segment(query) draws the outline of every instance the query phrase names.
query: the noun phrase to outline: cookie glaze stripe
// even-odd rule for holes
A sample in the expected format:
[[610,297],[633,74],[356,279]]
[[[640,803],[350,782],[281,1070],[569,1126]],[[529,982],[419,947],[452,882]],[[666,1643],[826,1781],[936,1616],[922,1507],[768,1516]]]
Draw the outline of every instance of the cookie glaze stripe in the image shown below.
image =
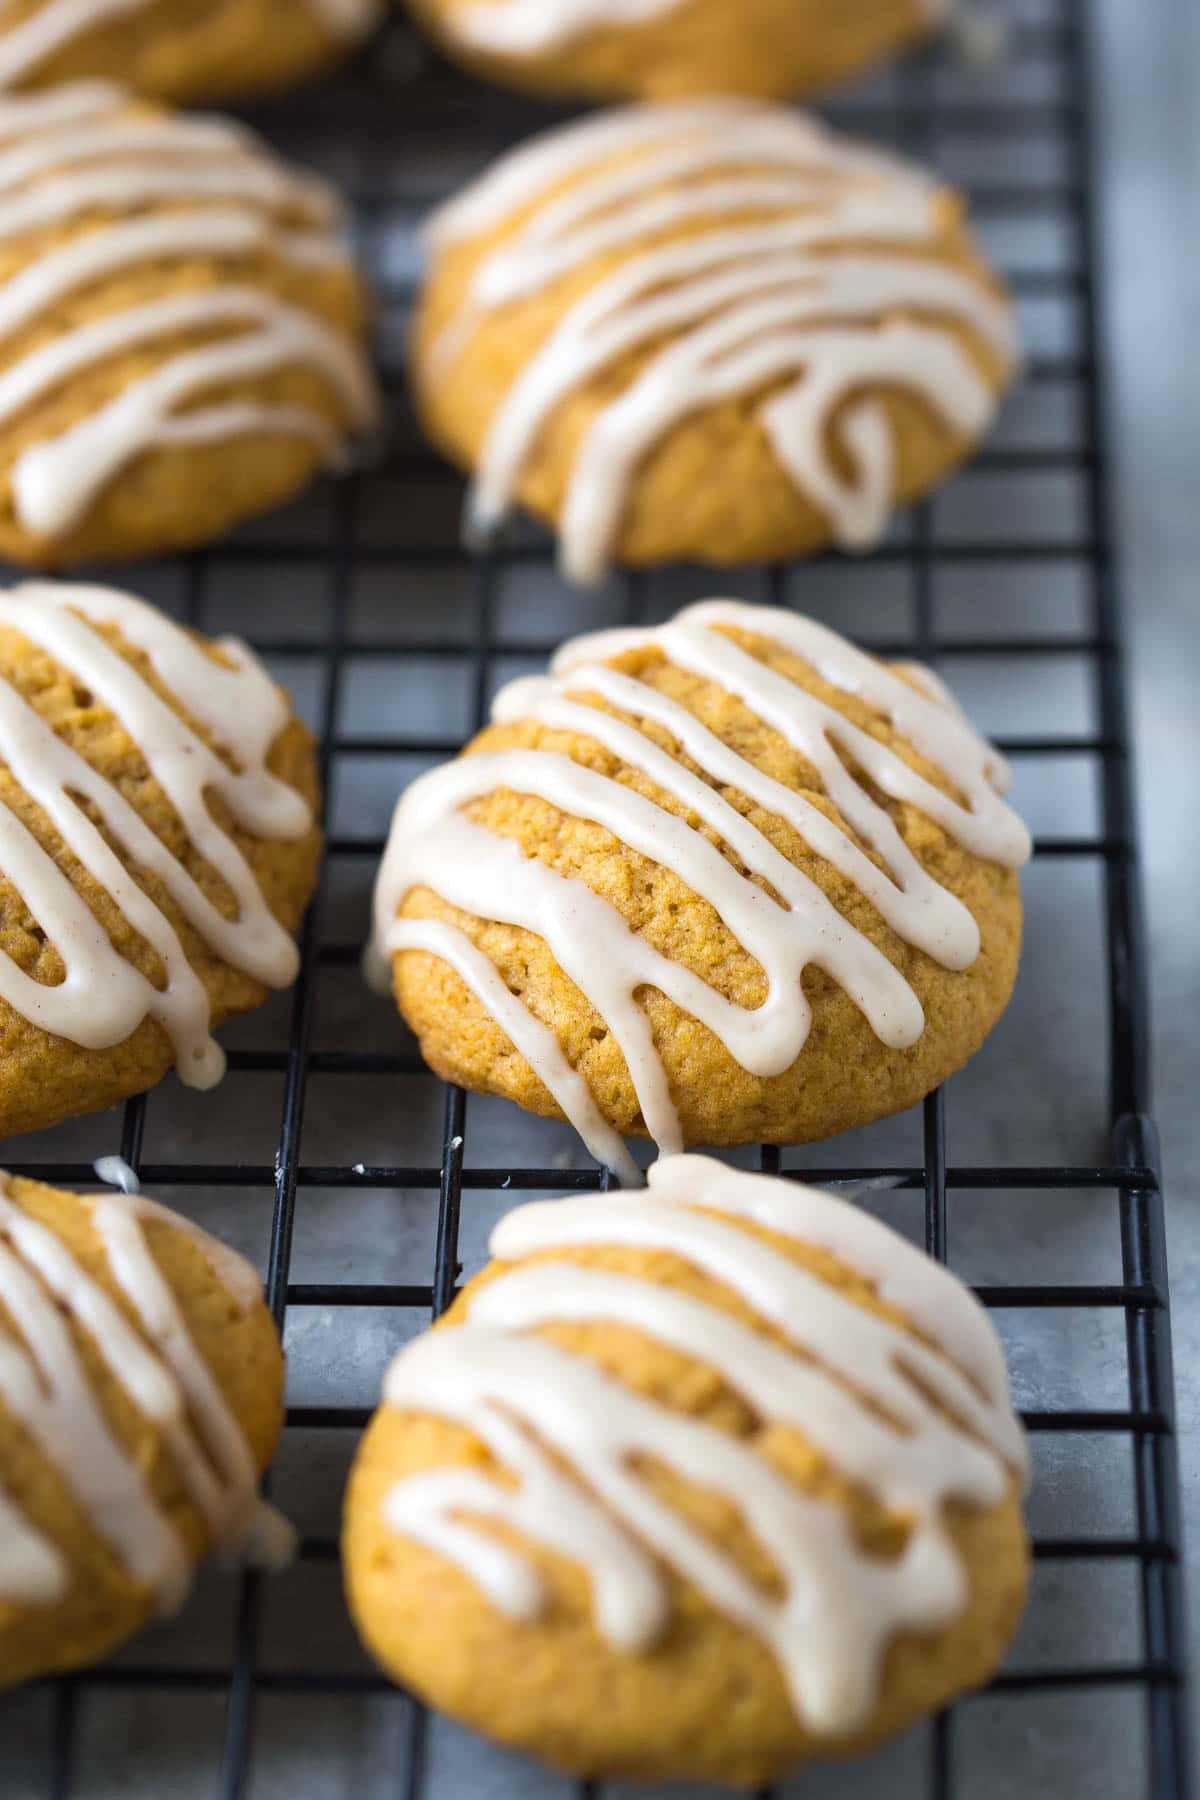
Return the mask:
[[[225,1060],[210,1031],[211,1005],[170,921],[130,873],[79,803],[89,802],[128,857],[160,880],[194,929],[220,958],[274,988],[290,984],[298,966],[295,944],[272,913],[238,844],[214,819],[205,795],[219,794],[238,826],[261,837],[294,841],[312,829],[312,812],[302,796],[268,770],[268,751],[289,720],[285,697],[243,646],[225,639],[216,646],[231,666],[222,666],[188,633],[131,596],[88,587],[27,583],[0,595],[0,624],[36,645],[97,697],[137,746],[182,824],[190,844],[218,875],[236,902],[236,916],[227,919],[118,789],[70,746],[11,685],[0,680],[0,759],[74,855],[161,959],[167,979],[159,988],[121,954],[62,868],[9,807],[0,807],[0,873],[10,881],[64,963],[64,979],[55,985],[36,980],[0,953],[0,996],[33,1024],[86,1047],[103,1048],[125,1041],[147,1016],[159,1020],[174,1043],[180,1079],[207,1088],[221,1078]],[[212,733],[213,743],[232,757],[232,768],[101,634],[107,624],[144,653],[185,714]]]
[[[729,1288],[796,1347],[788,1350],[708,1302],[648,1278],[583,1267],[568,1259],[522,1263],[473,1292],[465,1323],[426,1335],[400,1352],[385,1381],[387,1406],[451,1419],[482,1440],[518,1484],[511,1489],[467,1468],[427,1471],[396,1483],[383,1502],[388,1525],[458,1564],[509,1618],[537,1619],[547,1598],[538,1570],[519,1551],[482,1533],[470,1518],[494,1519],[587,1568],[600,1632],[619,1651],[650,1650],[670,1623],[672,1588],[642,1546],[775,1653],[799,1718],[823,1736],[854,1732],[870,1714],[886,1649],[903,1632],[937,1630],[960,1616],[967,1602],[964,1571],[942,1515],[947,1500],[992,1507],[1027,1474],[1027,1457],[994,1333],[982,1308],[953,1280],[868,1216],[828,1194],[741,1174],[703,1158],[681,1156],[653,1166],[648,1195],[534,1203],[520,1208],[497,1226],[490,1248],[500,1263],[556,1252],[619,1245],[674,1254]],[[748,1442],[628,1390],[585,1358],[529,1333],[554,1322],[603,1322],[635,1329],[716,1371],[767,1426],[781,1423],[803,1434],[834,1469],[910,1522],[906,1543],[896,1559],[877,1559],[858,1546],[845,1513],[795,1487]],[[632,1459],[648,1456],[735,1506],[779,1571],[782,1595],[770,1596],[642,1482]],[[878,1268],[894,1263],[913,1325],[933,1341],[963,1351],[961,1362],[826,1282],[746,1228],[750,1221],[835,1250],[840,1262],[873,1286]]]
[[[0,29],[0,89],[16,88],[36,74],[40,67],[78,38],[151,8],[154,0],[47,0],[39,9],[6,31]],[[380,0],[302,0],[333,36],[352,38],[363,33],[381,12]],[[0,28],[4,22],[0,7]]]
[[[557,51],[591,32],[613,29],[634,29],[682,8],[685,0],[495,0],[490,4],[469,4],[453,17],[452,33],[465,43],[485,53],[517,57],[532,57]],[[917,0],[918,9],[933,21],[942,18],[950,0]]]
[[452,33],[465,43],[486,53],[528,58],[554,51],[600,28],[631,29],[679,10],[684,0],[504,0],[491,4],[469,4],[453,17]]

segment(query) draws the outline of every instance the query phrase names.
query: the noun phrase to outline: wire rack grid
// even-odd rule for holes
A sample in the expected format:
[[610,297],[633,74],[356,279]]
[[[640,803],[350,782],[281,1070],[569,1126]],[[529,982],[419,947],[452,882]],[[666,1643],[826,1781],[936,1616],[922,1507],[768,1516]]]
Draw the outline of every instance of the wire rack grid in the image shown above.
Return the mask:
[[[935,1720],[888,1789],[946,1799],[969,1789],[977,1797],[1072,1792],[1085,1766],[1094,1792],[1184,1800],[1188,1792],[1180,1552],[1163,1194],[1149,1088],[1145,967],[1120,620],[1109,526],[1087,6],[1018,0],[1004,73],[957,70],[942,54],[918,58],[829,110],[838,120],[948,166],[971,189],[1030,326],[1025,408],[974,465],[984,502],[916,510],[881,549],[848,568],[841,560],[747,574],[739,590],[784,604],[826,599],[835,624],[861,590],[884,627],[854,632],[880,654],[915,655],[999,698],[1001,748],[1023,769],[1071,767],[1087,800],[1039,832],[1033,873],[1048,875],[1048,916],[1067,921],[1077,870],[1094,878],[1098,925],[1085,976],[1096,996],[1101,1081],[1086,1139],[1107,1155],[1037,1160],[1021,1148],[1044,1141],[1023,1104],[1009,1106],[972,1162],[948,1158],[948,1141],[984,1141],[949,1122],[941,1091],[897,1129],[804,1154],[763,1149],[758,1164],[807,1179],[891,1179],[883,1213],[917,1200],[908,1222],[945,1261],[982,1200],[1005,1207],[1014,1232],[1069,1212],[1089,1239],[1112,1230],[1115,1268],[1102,1279],[1050,1279],[1032,1247],[1013,1278],[976,1280],[1019,1360],[1043,1356],[1042,1321],[1087,1316],[1116,1326],[1120,1388],[1106,1406],[1058,1397],[1024,1410],[1036,1446],[1056,1444],[1055,1482],[1128,1483],[1127,1517],[1034,1534],[1037,1581],[1127,1575],[1128,1656],[1097,1661],[1087,1606],[1051,1590],[1068,1615],[1052,1653]],[[302,974],[292,994],[234,1032],[225,1102],[135,1101],[106,1121],[12,1146],[6,1160],[46,1179],[88,1185],[100,1150],[118,1149],[149,1187],[205,1212],[259,1249],[295,1376],[305,1368],[299,1321],[321,1320],[319,1359],[329,1379],[301,1380],[290,1405],[277,1485],[285,1501],[325,1469],[327,1505],[307,1510],[299,1576],[323,1572],[323,1621],[337,1608],[336,1488],[394,1342],[450,1303],[476,1208],[502,1210],[509,1196],[602,1186],[596,1167],[562,1149],[567,1135],[438,1087],[387,1009],[360,1002],[355,981],[366,897],[389,800],[405,776],[458,748],[502,677],[536,662],[581,623],[655,620],[704,586],[701,576],[627,577],[586,599],[557,585],[548,544],[531,532],[481,561],[457,548],[458,481],[418,444],[404,401],[401,341],[413,294],[415,219],[489,156],[546,121],[531,105],[477,87],[422,59],[403,28],[345,79],[262,111],[257,121],[275,141],[323,164],[349,187],[362,248],[381,298],[381,358],[397,424],[385,461],[277,522],[241,534],[218,551],[140,573],[135,584],[206,630],[235,624],[294,685],[318,730],[330,825],[327,870],[302,938]],[[4,1793],[315,1794],[543,1792],[532,1772],[460,1747],[440,1776],[421,1707],[357,1659],[344,1629],[306,1661],[287,1655],[264,1582],[244,1575],[205,1623],[153,1636],[110,1663],[10,1700],[0,1713]],[[1136,1710],[1112,1758],[1110,1788],[1086,1763],[1093,1725],[1065,1732],[1006,1775],[994,1747],[1036,1740],[1035,1724],[1013,1727],[1011,1708],[1075,1696]],[[194,1702],[185,1734],[189,1764],[153,1765],[144,1721]],[[972,1762],[971,1711],[995,1699],[1003,1717]],[[306,1740],[306,1714],[336,1701],[348,1730]],[[398,1195],[420,1219],[387,1254],[388,1207]],[[1001,529],[988,483],[1016,481],[1022,496]],[[287,1697],[291,1762],[263,1713]],[[1061,698],[1060,669],[1082,686],[1078,730]],[[851,1772],[796,1792],[859,1794]],[[1070,594],[1067,628],[1039,594]],[[296,1265],[310,1213],[325,1232]],[[355,778],[370,770],[374,801],[355,800]]]

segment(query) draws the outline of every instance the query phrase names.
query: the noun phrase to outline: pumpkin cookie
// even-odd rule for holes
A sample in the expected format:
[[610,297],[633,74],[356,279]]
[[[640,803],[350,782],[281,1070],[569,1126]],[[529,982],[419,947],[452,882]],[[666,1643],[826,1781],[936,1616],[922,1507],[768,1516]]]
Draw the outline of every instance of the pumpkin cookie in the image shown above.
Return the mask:
[[474,534],[490,533],[518,500],[558,529],[564,570],[580,582],[598,579],[611,559],[638,566],[688,558],[725,565],[808,554],[833,542],[861,550],[883,536],[893,507],[927,492],[973,450],[1016,369],[1013,306],[971,239],[960,197],[911,165],[832,134],[795,112],[728,100],[622,109],[567,126],[512,153],[431,221],[431,266],[415,325],[414,362],[418,400],[430,436],[474,477],[469,519]]
[[174,1063],[187,1085],[211,1087],[225,1066],[210,1027],[294,980],[299,961],[292,935],[315,884],[320,852],[314,743],[284,694],[237,639],[206,643],[135,598],[100,588],[30,583],[0,594],[0,1138],[103,1107],[155,1084]]
[[984,1311],[952,1275],[853,1205],[817,1191],[684,1156],[655,1164],[647,1193],[538,1202],[513,1211],[492,1234],[493,1263],[465,1289],[441,1323],[398,1355],[351,1475],[342,1545],[350,1603],[364,1638],[388,1671],[436,1705],[488,1735],[580,1774],[766,1783],[805,1758],[860,1752],[988,1678],[1009,1644],[1024,1601],[1029,1562],[1019,1503],[1027,1462],[997,1339]]
[[270,1459],[282,1424],[283,1360],[277,1335],[252,1266],[189,1222],[137,1194],[89,1198],[0,1174],[0,1686],[75,1667],[104,1653],[183,1601],[196,1562],[212,1548],[243,1549],[260,1560],[273,1561],[290,1550],[291,1530],[257,1499],[258,1477]]
[[781,610],[717,601],[689,607],[667,626],[582,637],[560,650],[549,677],[516,681],[495,699],[492,722],[457,760],[414,781],[398,805],[376,890],[374,956],[431,1066],[444,1078],[573,1122],[597,1158],[635,1178],[621,1135],[652,1136],[666,1154],[694,1144],[796,1143],[828,1136],[911,1106],[973,1055],[1009,1001],[1022,935],[1017,870],[1029,854],[1029,834],[1001,797],[1008,772],[929,670],[876,662],[821,625]]
[[341,57],[368,32],[383,10],[382,0],[7,0],[0,23],[0,90],[47,88],[96,76],[120,79],[147,94],[180,102],[245,94],[289,86]]
[[364,354],[365,298],[360,279],[339,239],[339,205],[323,183],[287,169],[246,129],[218,119],[173,116],[106,84],[88,83],[0,100],[0,555],[46,567],[147,555],[201,543],[295,495],[321,466],[343,461],[352,437],[373,425],[377,397]]
[[672,98],[714,93],[783,96],[809,92],[850,76],[894,54],[932,30],[946,11],[943,0],[408,0],[413,11],[451,55],[490,78],[540,92],[612,97]]

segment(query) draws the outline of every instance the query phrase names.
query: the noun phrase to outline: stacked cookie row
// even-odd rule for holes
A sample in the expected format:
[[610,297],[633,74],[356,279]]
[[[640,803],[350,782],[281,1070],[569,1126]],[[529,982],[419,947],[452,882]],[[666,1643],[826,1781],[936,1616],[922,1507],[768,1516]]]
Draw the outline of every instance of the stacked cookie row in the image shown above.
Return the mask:
[[[690,1156],[660,1160],[646,1192],[521,1206],[492,1235],[493,1263],[465,1288],[441,1323],[398,1356],[350,1478],[343,1547],[349,1603],[368,1642],[393,1674],[479,1729],[569,1769],[623,1775],[684,1775],[757,1786],[804,1757],[861,1751],[991,1674],[1022,1608],[1029,1568],[1019,1503],[1028,1465],[998,1342],[984,1311],[955,1278],[848,1201]],[[204,1233],[136,1193],[89,1199],[0,1175],[0,1683],[74,1667],[181,1604],[197,1557],[216,1545],[269,1568],[287,1561],[291,1530],[255,1493],[281,1421],[282,1356],[252,1268]]]
[[[1008,773],[929,669],[879,663],[809,619],[712,601],[656,629],[569,641],[546,676],[513,683],[469,752],[404,793],[377,881],[371,961],[439,1075],[568,1121],[630,1191],[518,1209],[494,1234],[494,1263],[394,1365],[349,1491],[344,1549],[350,1607],[385,1667],[479,1729],[575,1770],[763,1781],[804,1756],[861,1750],[991,1673],[1016,1626],[1028,1573],[1019,1505],[1027,1464],[992,1327],[960,1284],[850,1203],[683,1154],[693,1144],[804,1143],[911,1105],[980,1047],[1016,978],[1027,833],[1003,798]],[[595,580],[611,562],[750,561],[868,543],[972,448],[1017,365],[1011,305],[972,242],[956,199],[919,171],[755,99],[705,98],[606,112],[514,152],[436,218],[413,348],[415,391],[432,437],[473,475],[468,528],[485,538],[518,502],[557,528],[568,574]],[[384,425],[365,346],[368,308],[329,190],[226,121],[176,115],[109,82],[115,69],[158,96],[262,86],[317,64],[369,22],[357,5],[44,0],[0,22],[0,549],[43,568],[193,545],[282,500]],[[286,697],[240,640],[203,641],[126,593],[37,581],[0,595],[0,1135],[34,1129],[143,1091],[170,1070],[206,1089],[223,1070],[214,1029],[296,975],[294,938],[321,861],[316,749]],[[0,1176],[0,1682],[78,1666],[180,1601],[197,1558],[217,1546],[277,1564],[290,1534],[256,1495],[282,1420],[283,1359],[253,1270],[137,1192],[91,1199]],[[921,5],[745,11],[707,0],[525,6],[524,0],[453,0],[417,9],[469,61],[527,84],[609,93],[789,92],[883,51],[930,23]],[[656,1141],[648,1190],[625,1140]]]
[[[537,90],[581,95],[661,98],[709,92],[796,96],[850,75],[929,33],[950,11],[946,0],[857,0],[850,7],[823,0],[411,0],[412,9],[449,52],[493,78]],[[0,85],[9,90],[51,87],[82,78],[122,78],[150,96],[183,103],[281,88],[325,66],[368,35],[385,13],[382,0],[153,0],[12,0],[0,22]]]
[[[958,197],[900,159],[839,138],[798,114],[745,99],[712,98],[605,112],[511,153],[431,221],[430,265],[413,332],[413,389],[431,437],[473,476],[467,526],[478,539],[496,531],[517,501],[558,528],[565,571],[579,581],[599,579],[610,561],[739,563],[806,555],[832,542],[863,549],[882,538],[893,506],[924,494],[961,461],[986,429],[1019,360],[1012,305],[973,242]],[[44,569],[199,545],[297,493],[322,464],[335,466],[384,425],[365,349],[368,299],[343,243],[340,203],[325,183],[285,167],[245,129],[210,117],[180,117],[95,79],[0,98],[0,551]]]

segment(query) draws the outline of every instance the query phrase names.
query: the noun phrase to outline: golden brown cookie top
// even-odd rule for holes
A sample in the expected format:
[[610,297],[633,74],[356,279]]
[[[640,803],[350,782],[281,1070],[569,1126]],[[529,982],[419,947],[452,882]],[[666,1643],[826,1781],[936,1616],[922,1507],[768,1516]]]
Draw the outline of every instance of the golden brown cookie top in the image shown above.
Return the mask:
[[176,0],[8,0],[0,24],[0,90],[52,87],[84,77],[116,73],[141,91],[176,100],[281,86],[365,35],[382,14],[382,0],[190,0],[186,8]]
[[335,461],[375,417],[375,391],[360,343],[364,305],[359,280],[341,242],[339,204],[323,182],[290,170],[244,128],[213,117],[176,117],[107,83],[93,82],[0,99],[0,525],[13,552],[62,562],[88,550],[88,520],[143,457],[253,440],[304,444],[318,460]]
[[[560,0],[450,0],[445,12],[450,30],[465,47],[490,55],[521,58],[546,55],[602,29],[641,26],[654,21],[669,22],[671,14],[682,11],[688,0],[562,0]],[[932,24],[945,9],[944,0],[918,0],[918,10],[924,12]]]
[[[418,374],[435,419],[439,393],[461,380],[488,413],[470,509],[475,531],[490,531],[517,497],[544,438],[556,425],[570,468],[558,517],[564,567],[577,580],[595,580],[615,551],[643,463],[687,420],[748,405],[751,437],[763,434],[800,502],[823,515],[830,538],[860,548],[880,538],[897,494],[909,484],[886,397],[900,393],[960,447],[980,437],[1016,367],[1017,347],[1012,305],[972,244],[958,196],[901,159],[839,137],[794,111],[730,99],[615,110],[557,130],[510,154],[433,218],[433,269],[418,331]],[[729,456],[729,480],[737,481],[735,452],[717,442],[711,458]]]
[[666,1063],[638,1000],[658,990],[714,1034],[740,1066],[758,1078],[782,1073],[797,1061],[813,1023],[804,972],[817,967],[850,996],[880,1042],[900,1050],[919,1040],[927,1023],[907,968],[914,952],[951,972],[969,969],[981,952],[980,923],[963,897],[981,863],[1017,869],[1029,855],[1029,833],[1002,797],[1008,771],[928,670],[889,669],[816,622],[778,610],[716,600],[688,608],[667,626],[582,637],[560,650],[550,676],[516,682],[496,697],[492,724],[459,759],[415,781],[400,800],[375,894],[375,947],[384,958],[416,950],[444,960],[479,998],[599,1158],[636,1180],[627,1151],[555,1035],[507,984],[463,926],[482,917],[537,934],[616,1040],[632,1078],[646,1130],[668,1154],[684,1146]]
[[73,1585],[90,1571],[114,1575],[165,1613],[183,1600],[197,1555],[212,1546],[288,1549],[290,1534],[278,1523],[271,1528],[257,1498],[258,1475],[278,1434],[283,1366],[256,1272],[242,1258],[187,1221],[137,1193],[87,1198],[0,1174],[0,1411],[7,1421],[0,1445],[0,1679],[23,1615],[73,1608]]
[[828,86],[896,53],[932,30],[947,16],[948,0],[764,0],[409,0],[410,8],[451,53],[488,76],[543,92],[604,97],[634,96],[659,99],[718,93],[787,96]]
[[293,717],[287,697],[239,640],[208,644],[133,596],[95,587],[27,582],[0,595],[0,1007],[38,1033],[98,1051],[125,1043],[149,1019],[162,1028],[188,1085],[211,1086],[223,1072],[223,1055],[211,1035],[215,995],[204,977],[214,966],[232,969],[268,987],[286,986],[295,976],[298,957],[290,931],[298,901],[275,876],[293,868],[305,885],[319,845],[311,737]]
[[[441,1326],[403,1349],[385,1379],[385,1411],[405,1418],[424,1448],[383,1495],[383,1527],[454,1563],[509,1622],[543,1622],[551,1602],[539,1555],[554,1552],[587,1572],[596,1632],[616,1655],[642,1655],[668,1640],[681,1587],[762,1645],[778,1664],[797,1720],[816,1737],[847,1738],[868,1726],[888,1649],[901,1635],[943,1631],[968,1610],[968,1581],[946,1515],[957,1506],[985,1511],[1007,1504],[1028,1467],[997,1337],[982,1307],[953,1276],[854,1205],[813,1189],[732,1170],[703,1157],[674,1157],[653,1166],[647,1193],[573,1198],[520,1206],[492,1234],[493,1264],[467,1288]],[[431,1417],[454,1425],[457,1454],[436,1457],[418,1423]]]

